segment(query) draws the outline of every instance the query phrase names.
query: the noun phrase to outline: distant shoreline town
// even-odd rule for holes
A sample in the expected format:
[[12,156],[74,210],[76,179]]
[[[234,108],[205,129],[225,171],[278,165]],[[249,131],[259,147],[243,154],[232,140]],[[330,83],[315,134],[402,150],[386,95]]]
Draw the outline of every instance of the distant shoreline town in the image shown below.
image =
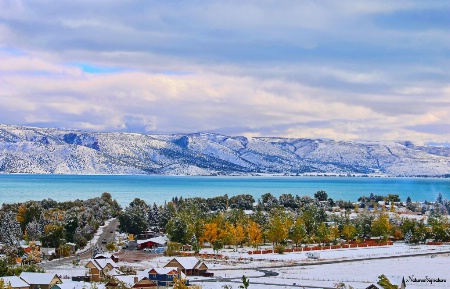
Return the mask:
[[[284,194],[277,198],[270,193],[263,194],[257,201],[252,195],[244,194],[230,197],[226,195],[209,198],[194,197],[190,198],[176,197],[160,206],[136,198],[124,209],[107,192],[94,199],[59,202],[51,199],[3,205],[0,211],[0,249],[3,255],[0,259],[0,276],[9,282],[17,282],[12,276],[19,276],[22,281],[33,282],[33,278],[26,280],[27,272],[40,274],[49,269],[57,271],[58,261],[72,262],[75,267],[82,266],[87,269],[86,274],[73,276],[70,282],[52,274],[50,279],[57,282],[51,286],[62,286],[74,282],[94,282],[102,286],[116,288],[120,282],[125,282],[121,288],[131,288],[137,284],[157,284],[153,286],[201,286],[196,276],[203,276],[203,281],[216,280],[215,274],[222,274],[209,262],[222,259],[225,263],[236,258],[233,268],[244,267],[263,256],[276,259],[280,255],[320,262],[328,254],[339,256],[353,250],[370,249],[359,254],[359,259],[377,258],[379,253],[363,254],[369,252],[390,252],[392,247],[399,255],[412,256],[450,251],[450,223],[449,218],[450,202],[439,195],[435,201],[413,202],[409,197],[403,201],[396,194],[362,196],[355,202],[330,199],[325,191],[317,191],[313,197]],[[148,257],[168,263],[163,267],[154,266],[140,273],[133,268]],[[402,282],[401,278],[389,277],[391,281]],[[411,248],[421,249],[411,253]],[[119,259],[125,263],[118,266]],[[380,280],[387,278],[380,275]]]

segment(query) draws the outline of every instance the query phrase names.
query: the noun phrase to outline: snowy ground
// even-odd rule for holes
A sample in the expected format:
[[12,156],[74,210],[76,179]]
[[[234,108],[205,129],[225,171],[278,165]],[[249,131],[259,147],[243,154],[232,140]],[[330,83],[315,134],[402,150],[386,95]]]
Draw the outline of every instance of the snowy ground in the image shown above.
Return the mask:
[[[232,252],[232,250],[222,250],[222,254],[228,256],[229,260],[222,260],[206,259],[205,262],[214,274],[214,278],[197,277],[189,277],[191,284],[201,284],[204,289],[222,289],[224,285],[228,285],[235,289],[241,284],[240,279],[243,274],[250,279],[250,289],[283,288],[333,288],[336,283],[343,282],[356,288],[365,288],[376,282],[378,275],[403,276],[406,281],[410,278],[433,278],[448,279],[447,282],[437,283],[419,283],[407,282],[407,288],[450,288],[450,246],[410,246],[402,244],[394,244],[393,246],[373,247],[368,248],[328,250],[320,251],[320,260],[311,260],[307,259],[305,252],[278,254],[252,255],[242,252]],[[153,259],[149,259],[134,263],[128,263],[120,262],[119,265],[132,266],[139,270],[147,270],[154,266],[163,266],[169,261],[170,257],[159,257]],[[58,267],[46,271],[56,273],[63,276],[84,275],[84,263],[78,266],[70,265]],[[396,257],[409,254],[416,254],[420,256],[396,258]],[[427,255],[431,253],[442,253],[434,255]],[[271,274],[276,276],[266,276]]]

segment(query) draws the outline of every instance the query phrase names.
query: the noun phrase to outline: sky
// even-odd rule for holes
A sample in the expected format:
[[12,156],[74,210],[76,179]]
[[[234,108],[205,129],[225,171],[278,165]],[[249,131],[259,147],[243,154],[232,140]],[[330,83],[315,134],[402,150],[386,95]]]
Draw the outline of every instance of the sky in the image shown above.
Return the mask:
[[450,145],[450,1],[427,1],[380,0],[374,1],[310,1],[306,0],[284,1],[214,1],[90,0],[70,1],[0,0],[0,123],[31,126],[77,129],[87,131],[117,131],[155,134],[209,132],[231,135],[334,139],[339,140],[409,140],[417,144]]

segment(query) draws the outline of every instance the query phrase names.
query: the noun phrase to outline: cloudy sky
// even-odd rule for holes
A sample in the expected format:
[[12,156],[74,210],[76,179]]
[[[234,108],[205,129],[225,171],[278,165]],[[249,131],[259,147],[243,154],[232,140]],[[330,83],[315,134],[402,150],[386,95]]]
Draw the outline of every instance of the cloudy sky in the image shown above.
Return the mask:
[[46,127],[71,128],[92,131],[116,131],[150,133],[185,133],[205,131],[230,135],[329,138],[339,140],[410,140],[419,144],[449,144],[450,137],[450,1],[358,1],[275,1],[195,1],[117,1],[40,1],[0,0],[0,123]]

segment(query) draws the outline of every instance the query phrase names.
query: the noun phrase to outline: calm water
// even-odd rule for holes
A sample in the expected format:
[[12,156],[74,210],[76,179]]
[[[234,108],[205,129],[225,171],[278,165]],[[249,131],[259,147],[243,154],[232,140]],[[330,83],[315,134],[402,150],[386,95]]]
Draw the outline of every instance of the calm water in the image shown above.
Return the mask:
[[60,201],[98,197],[104,192],[109,192],[122,206],[126,206],[136,197],[143,199],[148,203],[162,204],[176,196],[191,197],[210,197],[227,194],[231,196],[239,194],[251,194],[257,199],[263,194],[269,192],[276,196],[286,193],[313,196],[316,191],[325,190],[330,198],[355,201],[360,196],[374,194],[385,195],[389,193],[398,195],[404,201],[409,195],[413,201],[436,200],[440,191],[445,199],[450,199],[450,179],[424,178],[374,178],[320,177],[223,177],[157,176],[101,175],[10,175],[0,174],[0,203],[11,203],[50,198]]

